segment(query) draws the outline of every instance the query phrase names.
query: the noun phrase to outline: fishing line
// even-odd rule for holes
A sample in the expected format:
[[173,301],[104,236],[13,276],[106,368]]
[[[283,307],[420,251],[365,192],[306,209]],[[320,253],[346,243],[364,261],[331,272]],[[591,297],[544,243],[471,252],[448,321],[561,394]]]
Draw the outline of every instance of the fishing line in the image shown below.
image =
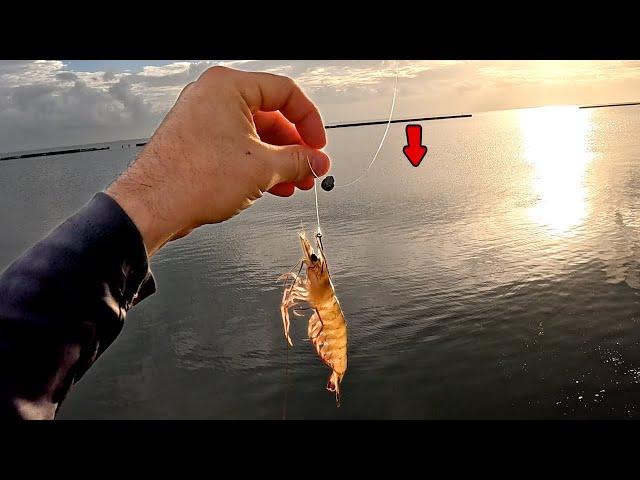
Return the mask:
[[[317,220],[317,235],[320,236],[322,235],[321,232],[319,214],[318,198],[317,193],[317,178],[318,177],[314,178],[314,186],[315,204]],[[307,156],[307,161],[309,161],[308,158]],[[314,174],[315,176],[315,171]]]
[[[373,157],[367,167],[361,175],[349,183],[341,185],[332,185],[330,189],[334,187],[345,187],[353,185],[363,178],[369,171],[376,160],[386,139],[394,112],[397,94],[397,85],[399,73],[399,61],[396,60],[396,73],[394,83],[394,88],[390,111],[385,130],[378,147]],[[318,241],[320,251],[325,262],[330,281],[331,280],[322,243],[322,235],[320,223],[318,198],[317,191],[317,180],[319,176],[314,170],[307,155],[306,159],[309,167],[314,177],[313,182],[317,227],[316,237]],[[288,368],[289,358],[289,343],[287,342],[286,350],[285,371],[285,389],[283,401],[283,410],[282,419],[286,421],[287,415],[289,376]],[[305,262],[303,260],[300,265],[299,275]],[[293,288],[295,284],[295,278],[294,280],[289,289]]]
[[372,166],[376,160],[382,148],[389,130],[393,115],[394,112],[397,94],[397,85],[399,73],[399,63],[400,62],[396,61],[396,72],[394,84],[394,88],[391,106],[389,115],[385,130],[380,142],[377,150],[369,164],[362,174],[354,180],[346,184],[340,185],[335,185],[335,188],[347,187],[352,185],[356,183],[364,177],[369,171]]
[[[288,392],[289,388],[289,349],[290,347],[289,342],[287,339],[286,346],[285,376],[284,380],[285,386],[283,404],[283,409],[282,420],[286,420],[287,418]],[[295,265],[289,273],[292,274],[296,267],[300,264],[300,267],[291,284],[287,289],[289,292],[294,288],[297,278],[300,274],[304,265],[304,261],[302,260]],[[294,313],[295,315],[295,308]]]
[[289,345],[287,341],[286,350],[286,357],[284,377],[285,386],[284,393],[283,405],[282,416],[282,420],[287,420],[288,393],[289,387],[289,367],[288,369],[289,361]]
[[[329,190],[336,187],[345,187],[353,185],[363,178],[369,171],[376,160],[386,139],[391,123],[404,122],[405,120],[392,121],[397,95],[397,85],[399,74],[399,62],[396,60],[396,71],[393,94],[388,120],[385,122],[386,126],[385,130],[375,154],[367,167],[360,176],[347,184],[339,185],[334,185],[332,180]],[[384,122],[364,122],[357,124],[336,125],[331,127],[334,128],[352,126],[367,125],[380,124]],[[307,157],[307,161],[314,176],[314,190],[315,188],[315,179],[320,177],[315,173]],[[330,179],[333,180],[333,177],[328,177],[324,180]],[[317,191],[316,193],[316,209],[317,207]],[[406,120],[409,121],[412,119]]]
[[317,180],[319,177],[314,170],[309,160],[308,155],[306,158],[309,167],[314,176],[313,180],[314,184],[313,186],[315,199],[315,205],[317,221],[317,231],[316,236],[321,236],[320,222],[319,215],[319,209],[317,191]]
[[[373,157],[366,168],[361,175],[349,183],[341,185],[332,185],[331,188],[338,187],[347,187],[356,183],[364,177],[369,171],[376,160],[384,144],[392,121],[397,95],[397,86],[399,74],[399,61],[396,60],[396,71],[394,83],[393,95],[389,114],[385,130],[378,147]],[[317,180],[319,176],[314,170],[307,155],[307,163],[314,177],[314,192],[316,213],[317,225],[317,237],[321,238],[322,235],[320,226],[319,209],[317,191]]]

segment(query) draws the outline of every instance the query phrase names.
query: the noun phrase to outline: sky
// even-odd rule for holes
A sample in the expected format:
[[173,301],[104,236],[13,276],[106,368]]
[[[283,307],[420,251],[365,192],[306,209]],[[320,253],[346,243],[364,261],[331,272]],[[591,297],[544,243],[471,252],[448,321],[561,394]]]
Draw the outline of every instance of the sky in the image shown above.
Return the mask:
[[318,106],[326,123],[388,118],[396,70],[398,74],[398,91],[394,118],[483,112],[495,110],[544,106],[640,101],[640,61],[319,61],[211,60],[175,61],[115,60],[103,61],[42,60],[38,61],[0,61],[0,153],[147,137],[151,135],[186,84],[196,79],[208,67],[220,64],[243,70],[262,71],[287,75],[295,79]]

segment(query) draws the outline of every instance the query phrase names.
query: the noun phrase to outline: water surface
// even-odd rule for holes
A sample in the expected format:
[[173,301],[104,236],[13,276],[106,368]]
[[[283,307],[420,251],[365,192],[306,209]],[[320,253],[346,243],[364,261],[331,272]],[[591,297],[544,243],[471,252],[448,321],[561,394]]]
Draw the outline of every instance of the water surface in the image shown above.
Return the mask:
[[[473,118],[423,123],[424,137],[430,151],[418,169],[403,158],[404,125],[392,125],[379,159],[365,178],[352,187],[318,192],[324,241],[336,288],[349,325],[349,369],[343,383],[344,398],[339,410],[325,386],[328,373],[304,338],[306,329],[300,318],[293,326],[294,347],[287,352],[278,311],[282,287],[275,279],[294,265],[301,253],[296,234],[302,223],[309,230],[316,228],[312,192],[299,192],[289,200],[267,196],[248,211],[223,224],[205,227],[163,249],[151,260],[159,291],[130,312],[123,333],[73,390],[60,411],[60,418],[226,418],[259,419],[336,418],[433,419],[624,418],[640,416],[640,139],[640,107],[583,110],[559,107],[475,114]],[[104,188],[140,151],[114,143],[112,150],[0,162],[1,221],[0,268]],[[330,152],[337,184],[345,183],[358,176],[370,161],[385,126],[328,131]]]

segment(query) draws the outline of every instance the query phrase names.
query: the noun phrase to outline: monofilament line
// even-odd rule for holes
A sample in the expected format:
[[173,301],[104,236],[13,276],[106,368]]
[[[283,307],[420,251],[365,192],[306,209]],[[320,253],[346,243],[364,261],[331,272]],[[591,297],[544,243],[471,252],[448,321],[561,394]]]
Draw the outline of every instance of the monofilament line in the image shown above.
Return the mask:
[[311,165],[311,164],[307,155],[307,161],[310,169],[314,176],[314,186],[315,204],[317,220],[317,234],[321,234],[319,215],[318,199],[317,192],[317,180],[318,176]]
[[368,172],[376,160],[381,150],[386,138],[387,134],[389,130],[394,111],[397,93],[397,85],[399,73],[399,63],[396,59],[396,73],[395,78],[393,96],[389,116],[384,133],[381,140],[377,150],[375,154],[370,162],[368,166],[362,174],[354,180],[346,184],[340,185],[335,185],[335,187],[345,187],[350,186],[354,184],[364,177]]
[[317,219],[317,234],[321,235],[320,223],[319,216],[318,197],[317,194],[317,180],[318,179],[314,178],[314,187],[315,203]]
[[[344,185],[334,185],[337,187],[345,187],[353,185],[366,175],[377,158],[383,146],[391,124],[394,111],[397,94],[397,86],[399,74],[399,61],[396,60],[396,71],[393,94],[389,116],[384,133],[376,152],[365,171],[358,177],[354,180]],[[319,177],[314,170],[307,155],[307,163],[314,177],[314,190],[317,225],[317,234],[321,235],[317,189],[317,180]]]

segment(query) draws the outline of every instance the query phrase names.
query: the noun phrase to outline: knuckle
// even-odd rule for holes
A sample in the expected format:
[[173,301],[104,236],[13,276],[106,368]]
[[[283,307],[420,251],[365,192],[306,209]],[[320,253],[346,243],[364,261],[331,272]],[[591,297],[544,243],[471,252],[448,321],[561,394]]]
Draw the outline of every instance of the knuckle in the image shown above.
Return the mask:
[[293,170],[296,179],[300,179],[302,176],[302,172],[303,166],[306,162],[306,156],[304,150],[299,148],[295,148],[291,154],[294,167]]
[[213,80],[217,80],[225,78],[230,74],[233,70],[227,67],[219,65],[210,67],[205,70],[201,76],[202,79],[208,81]]
[[196,82],[192,81],[193,82],[190,82],[184,86],[179,96],[180,97],[181,97],[187,93],[187,92],[193,88]]
[[290,77],[284,76],[284,81],[287,88],[291,90],[298,89],[298,86],[296,82]]

